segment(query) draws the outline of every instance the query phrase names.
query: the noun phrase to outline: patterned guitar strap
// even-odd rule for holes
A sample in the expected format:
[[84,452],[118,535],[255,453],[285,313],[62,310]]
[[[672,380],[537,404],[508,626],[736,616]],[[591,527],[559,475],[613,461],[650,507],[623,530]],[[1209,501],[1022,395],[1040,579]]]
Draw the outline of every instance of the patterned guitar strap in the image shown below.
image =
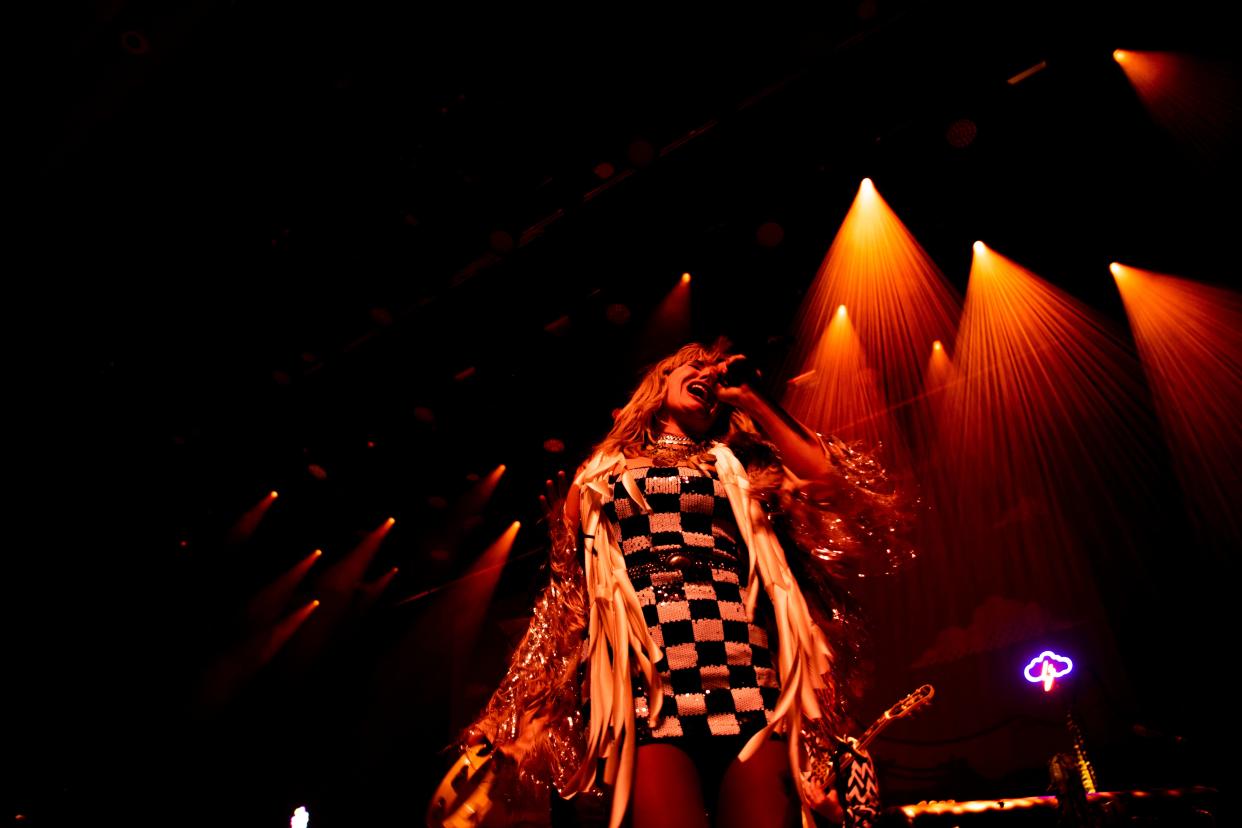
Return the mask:
[[844,811],[843,828],[874,828],[880,814],[881,807],[877,775],[873,761],[866,750],[858,746],[852,741],[839,741],[833,764],[839,768],[844,757],[850,755],[852,759],[844,770],[836,774],[835,787]]

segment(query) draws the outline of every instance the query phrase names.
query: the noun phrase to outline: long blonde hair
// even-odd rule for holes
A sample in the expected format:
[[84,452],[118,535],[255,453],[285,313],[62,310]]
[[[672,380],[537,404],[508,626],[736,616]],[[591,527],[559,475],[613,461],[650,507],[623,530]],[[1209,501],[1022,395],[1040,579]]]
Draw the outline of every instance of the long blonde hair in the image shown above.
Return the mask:
[[[611,453],[619,451],[627,458],[642,455],[645,448],[653,443],[660,432],[659,413],[664,403],[668,377],[675,369],[695,360],[718,362],[727,356],[729,342],[722,337],[710,347],[697,343],[686,344],[672,354],[662,359],[649,368],[638,384],[626,405],[616,414],[613,427],[595,448],[595,452]],[[707,441],[716,440],[731,446],[750,446],[763,441],[750,417],[736,408],[725,406],[718,414],[712,426],[704,436]]]

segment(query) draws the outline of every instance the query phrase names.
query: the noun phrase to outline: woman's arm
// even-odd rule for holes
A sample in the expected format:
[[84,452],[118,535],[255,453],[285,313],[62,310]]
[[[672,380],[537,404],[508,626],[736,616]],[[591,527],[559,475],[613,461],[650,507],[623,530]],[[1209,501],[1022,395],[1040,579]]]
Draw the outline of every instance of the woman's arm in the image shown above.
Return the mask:
[[[889,573],[914,556],[913,541],[920,502],[916,486],[911,479],[894,477],[882,466],[875,449],[869,450],[818,435],[744,382],[731,386],[717,386],[717,398],[745,412],[776,449],[784,472],[778,477],[751,474],[752,490],[772,498],[797,544],[833,564],[840,574],[850,569]],[[735,355],[716,366],[721,373],[740,356]]]
[[[798,477],[806,480],[821,479],[833,474],[832,463],[819,436],[746,383],[734,386],[716,385],[716,396],[721,402],[739,409],[750,417],[776,449],[784,466]],[[718,364],[718,376],[723,375],[730,363],[744,357],[734,355]]]
[[[540,496],[540,502],[550,529],[554,534],[563,530],[568,533],[571,538],[576,536],[579,524],[580,500],[580,487],[566,477],[564,471],[559,471],[555,481],[550,479],[545,482],[545,494]],[[580,465],[578,472],[582,469]]]
[[577,544],[578,520],[578,488],[569,483],[563,471],[547,482],[545,495],[539,496],[550,536],[549,563],[550,581],[536,599],[528,630],[511,658],[508,671],[477,720],[467,730],[461,742],[467,746],[489,741],[519,761],[534,747],[535,738],[554,719],[563,726],[566,712],[580,708],[576,671],[586,622],[586,601]]

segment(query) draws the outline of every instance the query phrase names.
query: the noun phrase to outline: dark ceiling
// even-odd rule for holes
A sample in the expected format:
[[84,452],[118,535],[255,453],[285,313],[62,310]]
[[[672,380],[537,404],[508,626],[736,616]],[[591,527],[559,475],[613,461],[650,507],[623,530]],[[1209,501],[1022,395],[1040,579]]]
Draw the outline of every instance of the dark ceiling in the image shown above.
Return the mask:
[[[960,291],[977,237],[1119,322],[1122,318],[1105,265],[1114,260],[1228,284],[1236,277],[1226,253],[1238,222],[1232,152],[1186,148],[1154,125],[1111,57],[1112,48],[1182,50],[1213,60],[1230,58],[1231,30],[1192,3],[1141,12],[1129,3],[862,2],[808,20],[666,19],[666,9],[619,8],[590,20],[560,14],[509,20],[477,8],[434,14],[414,5],[185,3],[180,7],[115,1],[63,16],[31,70],[37,100],[38,184],[31,206],[39,252],[15,291],[19,362],[31,372],[29,444],[41,457],[24,479],[29,491],[61,493],[33,504],[27,519],[47,529],[23,576],[32,587],[18,607],[29,652],[32,723],[70,715],[28,734],[32,802],[53,809],[55,772],[73,781],[67,800],[83,807],[86,769],[128,732],[143,747],[159,727],[98,725],[101,707],[133,712],[149,703],[181,723],[179,696],[220,641],[219,619],[312,548],[341,555],[389,515],[398,519],[367,577],[399,565],[390,599],[443,584],[513,518],[533,522],[541,479],[580,461],[654,349],[643,323],[682,271],[693,273],[693,336],[725,335],[773,369],[789,346],[789,323],[863,176],[869,177]],[[447,561],[431,554],[455,501],[499,462],[510,469],[477,527]],[[282,496],[251,541],[227,544],[228,527],[272,488]],[[946,138],[965,119],[978,133],[964,148]],[[72,761],[62,754],[83,737],[95,747]],[[757,230],[778,224],[779,244],[759,244]],[[1015,85],[1007,80],[1043,61],[1047,67]],[[514,551],[537,554],[536,531]],[[549,437],[564,441],[563,455],[544,451]]]

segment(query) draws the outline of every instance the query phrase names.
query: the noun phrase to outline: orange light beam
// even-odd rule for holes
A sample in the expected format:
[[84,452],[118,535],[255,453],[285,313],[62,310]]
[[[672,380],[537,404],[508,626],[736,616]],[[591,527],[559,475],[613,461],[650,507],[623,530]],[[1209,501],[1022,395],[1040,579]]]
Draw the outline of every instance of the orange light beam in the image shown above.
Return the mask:
[[358,586],[377,553],[380,546],[396,522],[391,516],[368,533],[338,561],[321,574],[312,587],[322,600],[320,610],[299,637],[289,657],[300,663],[307,664],[317,657],[332,635],[346,618],[356,614],[359,608],[353,600]]
[[1232,151],[1241,118],[1236,71],[1228,61],[1172,52],[1139,51],[1118,49],[1112,54],[1153,119],[1183,144],[1198,154],[1213,160],[1226,158]]
[[847,441],[860,440],[871,447],[892,437],[885,417],[885,408],[871,378],[864,353],[843,304],[835,314],[832,322],[822,336],[817,350],[813,356],[815,366],[808,381],[786,387],[785,404],[792,413],[801,419],[815,418],[825,432]]
[[395,523],[395,519],[389,518],[368,534],[336,564],[327,570],[316,585],[316,591],[328,599],[342,598],[349,595],[361,580],[383,541]]
[[1206,539],[1216,546],[1236,549],[1242,540],[1242,520],[1238,516],[1238,503],[1242,501],[1242,411],[1242,295],[1224,288],[1114,263],[1111,268],[1127,314],[1158,417],[1194,521]]
[[670,351],[686,342],[690,332],[690,315],[691,281],[689,273],[683,273],[675,284],[651,313],[640,339],[640,349],[645,354],[661,354]]
[[460,500],[455,513],[459,520],[472,515],[476,515],[482,512],[486,504],[490,499],[506,470],[506,465],[502,463],[493,469],[487,476],[480,480]]
[[454,651],[451,699],[460,699],[466,666],[473,662],[474,652],[482,622],[491,604],[495,588],[520,527],[520,521],[514,521],[488,547],[471,566],[467,575],[476,573],[477,577],[462,579],[446,599],[454,610],[452,630]]
[[[854,363],[871,371],[868,380],[878,391],[877,405],[893,407],[918,397],[923,392],[926,349],[933,340],[954,341],[961,300],[934,262],[888,205],[870,179],[863,180],[799,310],[796,324],[797,344],[787,364],[787,374],[794,375],[820,369],[823,338],[843,304],[861,347],[863,359]],[[919,446],[929,439],[926,414],[916,406],[899,415],[904,440]],[[833,428],[814,407],[814,398],[803,401],[811,407],[793,412],[814,429],[827,433]]]
[[272,490],[254,506],[245,512],[230,529],[226,535],[227,543],[242,543],[250,538],[267,512],[278,497],[278,492]]
[[270,624],[288,603],[299,584],[317,560],[322,557],[322,550],[316,549],[259,591],[249,602],[246,612],[247,621],[253,626]]
[[445,519],[426,539],[426,549],[454,551],[459,547],[464,536],[479,524],[484,510],[508,468],[503,462],[472,486],[470,490],[455,501]]
[[395,602],[394,606],[413,604],[423,599],[451,589],[461,583],[485,576],[501,568],[510,561],[524,560],[535,555],[548,553],[546,548],[537,547],[510,557],[496,566],[487,569],[473,570],[446,582],[426,589]]
[[1129,529],[1121,501],[1150,494],[1144,482],[1153,479],[1154,461],[1146,449],[1152,424],[1147,416],[1138,364],[1104,322],[1082,304],[994,250],[981,245],[973,260],[954,362],[958,378],[946,388],[940,411],[940,475],[930,490],[947,498],[936,510],[954,540],[939,551],[956,560],[946,566],[950,572],[970,573],[975,591],[1038,595],[1058,605],[1075,598],[1098,603],[1083,547],[1092,541],[1113,549]]
[[255,633],[219,660],[209,669],[201,689],[201,700],[209,704],[219,704],[228,700],[284,647],[320,604],[319,600],[312,600],[276,623]]
[[925,387],[928,395],[935,395],[956,379],[956,371],[953,364],[942,343],[937,339],[933,344],[928,358],[925,376]]
[[364,584],[360,587],[363,595],[362,605],[359,609],[364,612],[369,609],[382,594],[386,591],[398,572],[398,567],[393,567],[372,582]]

